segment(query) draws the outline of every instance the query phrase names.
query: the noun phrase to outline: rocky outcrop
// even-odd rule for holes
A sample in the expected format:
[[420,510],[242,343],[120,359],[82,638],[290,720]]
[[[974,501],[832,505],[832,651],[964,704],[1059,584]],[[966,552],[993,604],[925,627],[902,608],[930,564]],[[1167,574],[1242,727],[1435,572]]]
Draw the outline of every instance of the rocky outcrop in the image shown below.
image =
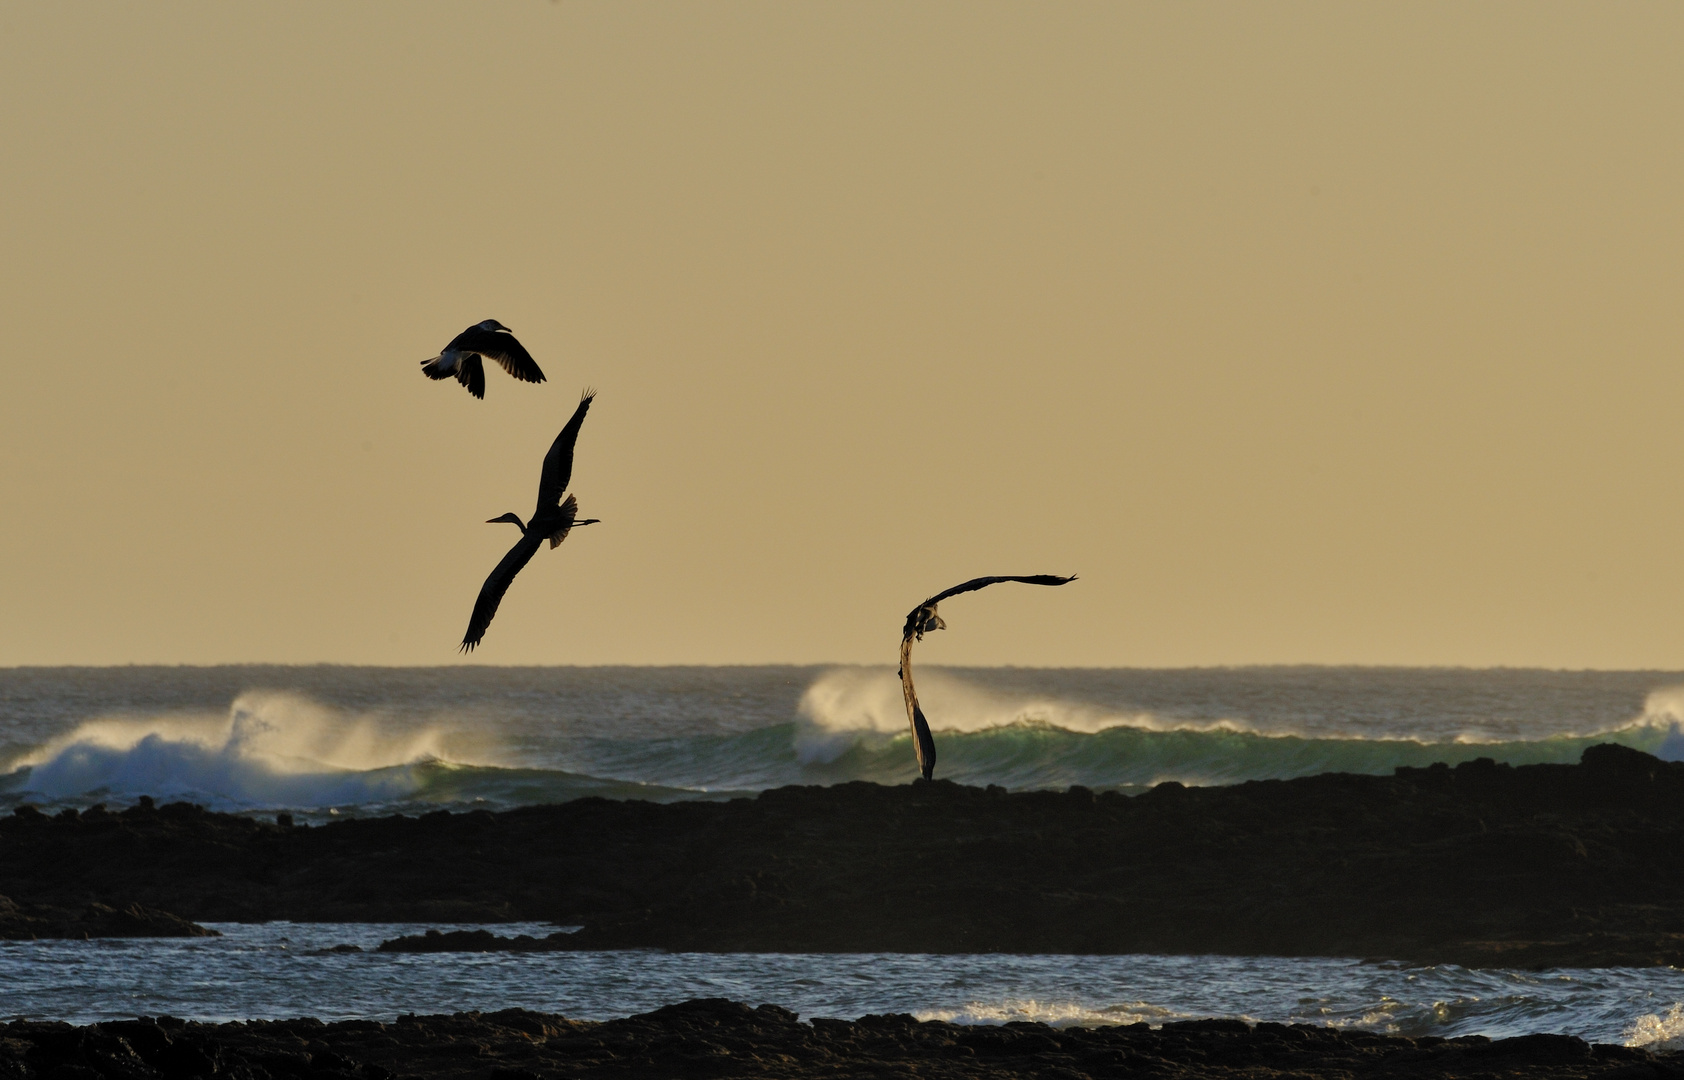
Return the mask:
[[515,1080],[636,1077],[849,1078],[915,1076],[933,1079],[1151,1077],[1165,1080],[1384,1077],[1402,1080],[1472,1076],[1524,1076],[1546,1080],[1684,1077],[1684,1068],[1669,1056],[1555,1035],[1535,1035],[1496,1041],[1479,1037],[1414,1039],[1316,1027],[1218,1020],[1086,1029],[1015,1023],[999,1027],[964,1027],[894,1015],[803,1023],[782,1007],[708,999],[673,1005],[639,1016],[596,1024],[518,1010],[325,1024],[312,1019],[203,1025],[161,1018],[89,1026],[16,1022],[0,1028],[0,1077],[16,1080]]
[[1374,776],[1338,774],[1201,789],[1167,782],[1136,798],[1086,791],[1010,793],[938,782],[886,787],[862,783],[776,789],[753,799],[659,805],[594,799],[508,811],[352,820],[310,829],[209,812],[182,803],[92,815],[15,815],[0,822],[0,891],[31,904],[141,903],[202,921],[264,919],[433,922],[535,920],[585,927],[557,944],[573,948],[647,947],[689,950],[1341,955],[1494,966],[1684,964],[1684,767],[1613,745],[1588,749],[1581,764],[1508,767],[1485,760]]
[[19,904],[0,894],[0,940],[135,937],[185,937],[218,936],[217,932],[180,918],[167,912],[132,903],[121,907],[95,902],[77,910],[46,904]]

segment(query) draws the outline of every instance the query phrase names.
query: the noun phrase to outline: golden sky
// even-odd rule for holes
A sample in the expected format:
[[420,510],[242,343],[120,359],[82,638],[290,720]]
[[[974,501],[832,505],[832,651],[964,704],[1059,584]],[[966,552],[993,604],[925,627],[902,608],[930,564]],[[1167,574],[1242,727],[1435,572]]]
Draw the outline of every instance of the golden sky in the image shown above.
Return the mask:
[[[587,384],[601,392],[580,438],[573,488],[595,525],[536,557],[512,588],[474,663],[894,662],[902,617],[921,598],[975,574],[1080,572],[1066,589],[1002,586],[943,605],[951,629],[919,647],[924,663],[1140,666],[1302,662],[1676,668],[1684,663],[1684,8],[1675,4],[649,3],[491,3],[0,5],[0,315],[11,336],[0,416],[0,664],[264,662],[451,663],[479,585],[516,535],[487,517],[531,510],[541,457]],[[490,370],[483,403],[417,369],[460,329],[490,316],[512,327],[550,377],[534,388]]]

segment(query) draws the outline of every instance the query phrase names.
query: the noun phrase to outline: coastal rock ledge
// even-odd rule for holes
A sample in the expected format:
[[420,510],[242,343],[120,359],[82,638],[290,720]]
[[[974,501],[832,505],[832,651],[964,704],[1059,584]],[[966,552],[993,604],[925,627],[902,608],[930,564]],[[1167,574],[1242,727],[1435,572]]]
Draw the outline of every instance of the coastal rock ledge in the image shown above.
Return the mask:
[[1399,1080],[1418,1078],[1524,1076],[1546,1080],[1684,1077],[1684,1061],[1640,1049],[1590,1044],[1566,1035],[1534,1035],[1495,1041],[1479,1037],[1416,1039],[1308,1026],[1217,1020],[1081,1029],[1018,1022],[999,1027],[968,1027],[898,1015],[803,1022],[786,1009],[704,998],[598,1024],[520,1010],[324,1024],[315,1019],[199,1024],[162,1017],[81,1027],[18,1021],[0,1028],[0,1077],[19,1080],[529,1080],[571,1077],[855,1078],[901,1076],[936,1078],[1245,1078],[1255,1080],[1382,1076]]
[[1011,793],[938,781],[888,787],[865,783],[773,789],[751,799],[663,804],[590,798],[559,805],[348,820],[317,827],[210,812],[184,803],[48,816],[28,809],[0,819],[0,891],[18,901],[80,911],[93,901],[121,911],[135,903],[197,922],[271,920],[438,923],[544,921],[579,932],[506,945],[487,934],[418,943],[426,948],[664,949],[668,951],[1322,955],[1498,967],[1684,965],[1684,766],[1616,745],[1597,745],[1573,765],[1504,766],[1486,759],[1375,775],[1334,774],[1197,789],[1166,782],[1137,797],[1086,790]]

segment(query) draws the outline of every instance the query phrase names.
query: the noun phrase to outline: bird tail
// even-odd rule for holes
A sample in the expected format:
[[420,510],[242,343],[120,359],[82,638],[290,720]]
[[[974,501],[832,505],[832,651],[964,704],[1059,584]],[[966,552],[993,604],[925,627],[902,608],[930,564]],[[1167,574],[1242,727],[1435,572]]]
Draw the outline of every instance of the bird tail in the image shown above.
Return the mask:
[[549,540],[551,550],[560,545],[571,531],[577,518],[578,510],[576,497],[569,494],[560,507],[560,511],[563,519],[560,527],[550,535]]
[[454,372],[443,369],[444,356],[440,355],[429,360],[421,361],[423,373],[432,380],[440,380],[452,377]]

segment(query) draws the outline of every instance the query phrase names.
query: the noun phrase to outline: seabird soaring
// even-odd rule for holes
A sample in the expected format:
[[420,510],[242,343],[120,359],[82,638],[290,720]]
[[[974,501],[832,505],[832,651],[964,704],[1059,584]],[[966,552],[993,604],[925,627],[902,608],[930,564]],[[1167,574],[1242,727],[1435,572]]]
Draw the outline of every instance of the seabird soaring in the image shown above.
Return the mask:
[[494,319],[488,319],[465,330],[454,338],[435,358],[422,362],[422,372],[435,381],[454,376],[475,398],[484,399],[484,374],[482,357],[498,363],[512,376],[519,380],[534,383],[545,382],[545,377],[529,353],[512,334],[511,330]]
[[1076,576],[1035,575],[1031,576],[991,576],[975,578],[930,597],[908,613],[903,630],[903,638],[900,649],[900,676],[919,766],[925,780],[931,779],[936,760],[936,752],[930,729],[918,703],[914,687],[910,659],[911,648],[914,640],[921,640],[924,633],[947,628],[946,624],[937,613],[937,603],[952,596],[977,590],[1000,582],[1016,582],[1048,586],[1059,586],[1075,580]]
[[509,522],[521,529],[522,537],[506,554],[486,579],[478,596],[460,650],[471,651],[480,643],[511,581],[548,539],[552,550],[564,540],[572,528],[597,523],[599,519],[576,520],[578,510],[576,498],[569,494],[563,502],[562,497],[570,481],[575,445],[586,414],[594,397],[594,392],[587,389],[572,416],[558,435],[544,458],[535,513],[524,525],[517,513],[508,512],[487,523]]

